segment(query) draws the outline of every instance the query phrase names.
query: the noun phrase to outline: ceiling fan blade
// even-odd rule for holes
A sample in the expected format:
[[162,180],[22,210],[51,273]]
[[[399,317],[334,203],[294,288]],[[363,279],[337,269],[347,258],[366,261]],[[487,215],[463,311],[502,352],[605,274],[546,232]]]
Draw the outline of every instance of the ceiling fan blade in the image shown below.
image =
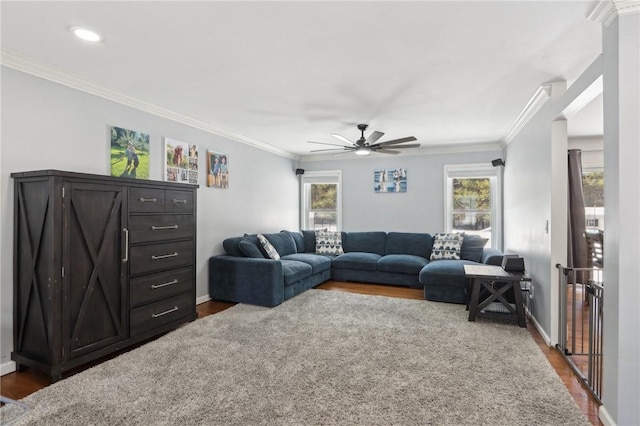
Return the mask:
[[335,146],[339,147],[343,147],[343,145],[328,143],[319,142],[307,141],[307,143],[317,144],[324,145]]
[[346,153],[348,150],[348,148],[344,148],[340,149],[338,148],[335,148],[331,149],[326,149],[312,150],[309,152],[316,152],[333,151],[343,151],[343,149]]
[[[421,144],[410,144],[406,145],[399,145],[393,146],[394,149],[413,148],[417,148],[421,146]],[[380,146],[381,148],[385,148],[387,146]]]
[[418,140],[415,137],[412,136],[388,141],[380,142],[376,144],[372,145],[373,146],[386,146],[393,145],[401,143],[409,142]]
[[355,143],[341,135],[333,133],[331,133],[332,136],[346,143],[348,143],[352,145],[356,145]]
[[383,132],[375,131],[365,140],[365,144],[373,144],[381,138],[384,134]]
[[391,150],[383,149],[379,149],[374,151],[375,152],[387,154],[391,154],[395,155],[400,154],[400,151]]

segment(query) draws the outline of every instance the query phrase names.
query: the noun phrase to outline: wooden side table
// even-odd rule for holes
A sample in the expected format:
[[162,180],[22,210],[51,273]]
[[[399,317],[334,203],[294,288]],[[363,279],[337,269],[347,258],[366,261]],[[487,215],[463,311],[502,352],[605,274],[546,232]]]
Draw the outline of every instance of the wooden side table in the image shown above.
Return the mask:
[[[494,301],[499,301],[512,313],[517,314],[518,326],[526,328],[524,309],[522,295],[520,289],[520,282],[525,281],[532,281],[525,273],[507,272],[502,267],[491,265],[464,265],[465,274],[467,278],[471,280],[471,295],[469,301],[469,321],[475,321],[477,314]],[[515,304],[515,309],[504,297],[505,293],[513,289]],[[485,299],[479,302],[480,291],[483,287],[491,294]]]

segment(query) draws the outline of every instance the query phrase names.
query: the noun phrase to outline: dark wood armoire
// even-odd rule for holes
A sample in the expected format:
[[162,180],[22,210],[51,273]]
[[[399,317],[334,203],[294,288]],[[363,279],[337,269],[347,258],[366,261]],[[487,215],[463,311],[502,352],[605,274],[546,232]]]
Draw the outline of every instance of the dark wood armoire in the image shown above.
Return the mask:
[[15,197],[14,214],[14,350],[11,354],[19,369],[28,366],[47,372],[53,381],[59,380],[64,372],[168,331],[195,319],[196,198],[197,185],[192,185],[47,170],[13,173]]

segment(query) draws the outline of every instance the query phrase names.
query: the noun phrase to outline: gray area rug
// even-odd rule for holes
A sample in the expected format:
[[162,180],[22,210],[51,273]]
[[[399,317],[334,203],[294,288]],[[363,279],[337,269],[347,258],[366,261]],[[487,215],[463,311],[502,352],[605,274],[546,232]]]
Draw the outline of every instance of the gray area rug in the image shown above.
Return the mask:
[[38,391],[23,400],[33,408],[15,424],[82,425],[118,425],[305,424],[386,425],[390,424],[479,425],[589,425],[562,383],[527,331],[514,325],[483,318],[469,323],[463,306],[312,289],[273,309],[239,304],[223,312],[200,319],[139,348]]

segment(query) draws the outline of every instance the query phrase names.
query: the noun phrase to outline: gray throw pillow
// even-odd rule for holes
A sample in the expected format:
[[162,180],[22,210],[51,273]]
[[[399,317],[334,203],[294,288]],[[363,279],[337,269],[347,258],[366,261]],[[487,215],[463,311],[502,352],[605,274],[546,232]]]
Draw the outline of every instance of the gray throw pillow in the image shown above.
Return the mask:
[[238,245],[240,250],[246,257],[253,258],[265,258],[262,252],[258,247],[256,243],[252,239],[248,238],[243,238]]
[[460,258],[464,260],[468,260],[476,262],[481,262],[484,247],[489,240],[478,235],[465,234],[463,240],[460,254]]

